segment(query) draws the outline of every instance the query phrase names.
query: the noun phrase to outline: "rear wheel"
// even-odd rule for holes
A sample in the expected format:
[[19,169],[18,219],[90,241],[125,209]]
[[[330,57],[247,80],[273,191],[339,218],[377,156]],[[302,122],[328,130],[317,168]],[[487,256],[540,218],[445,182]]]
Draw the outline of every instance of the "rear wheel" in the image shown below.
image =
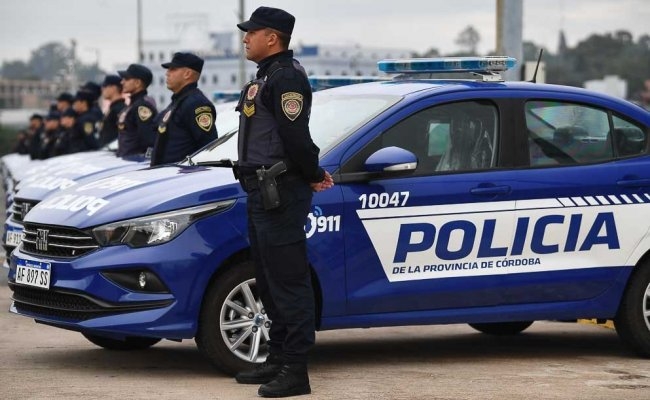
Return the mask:
[[625,345],[638,354],[644,357],[650,357],[650,262],[646,262],[638,266],[638,268],[630,277],[628,286],[623,296],[617,315],[614,320],[614,325],[619,336]]
[[534,321],[516,321],[514,322],[488,323],[478,323],[470,324],[468,325],[480,332],[488,334],[501,336],[514,335],[519,333],[523,331],[532,325]]
[[258,363],[265,361],[268,354],[266,343],[269,339],[269,330],[271,322],[267,317],[256,287],[254,276],[254,268],[251,262],[243,262],[234,266],[212,283],[206,292],[200,316],[198,332],[195,340],[200,351],[220,370],[233,375],[243,370],[249,369]]
[[119,350],[123,351],[134,350],[140,350],[148,348],[158,343],[161,339],[157,338],[141,337],[127,337],[123,340],[109,338],[85,333],[81,333],[84,337],[94,344],[103,348],[111,350]]

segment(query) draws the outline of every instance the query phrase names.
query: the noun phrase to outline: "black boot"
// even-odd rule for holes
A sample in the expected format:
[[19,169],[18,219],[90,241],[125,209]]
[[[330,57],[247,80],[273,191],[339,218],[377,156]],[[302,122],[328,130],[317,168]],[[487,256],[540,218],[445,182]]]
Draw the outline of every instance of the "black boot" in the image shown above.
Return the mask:
[[261,385],[258,391],[258,395],[262,397],[276,398],[302,395],[311,393],[311,389],[309,383],[309,379],[306,364],[285,364],[275,378],[268,383]]
[[236,381],[241,384],[264,384],[272,381],[281,370],[284,361],[281,356],[269,355],[264,363],[258,365],[255,369],[238,373],[235,377]]

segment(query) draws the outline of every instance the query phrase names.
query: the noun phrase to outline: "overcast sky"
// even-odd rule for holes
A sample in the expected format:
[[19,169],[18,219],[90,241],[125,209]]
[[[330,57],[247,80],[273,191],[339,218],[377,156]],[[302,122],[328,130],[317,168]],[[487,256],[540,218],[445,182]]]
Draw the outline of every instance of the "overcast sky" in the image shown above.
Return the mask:
[[[265,1],[245,0],[247,17],[259,4],[283,8],[296,16],[297,20],[292,43],[340,45],[357,44],[370,47],[404,48],[422,52],[433,47],[445,53],[459,50],[454,42],[459,32],[471,24],[481,35],[479,50],[481,55],[495,48],[495,0],[269,0]],[[31,51],[48,42],[59,41],[69,45],[71,39],[77,39],[77,56],[87,63],[99,61],[103,70],[112,71],[117,64],[127,64],[136,61],[137,37],[137,0],[0,0],[0,61],[29,59]],[[557,48],[559,30],[564,29],[569,47],[595,33],[604,33],[624,29],[632,33],[635,39],[644,34],[650,34],[650,0],[524,0],[524,39],[543,45],[554,53]],[[143,16],[142,27],[144,40],[171,38],[170,16],[181,14],[202,14],[211,31],[227,31],[236,29],[239,0],[142,0]]]

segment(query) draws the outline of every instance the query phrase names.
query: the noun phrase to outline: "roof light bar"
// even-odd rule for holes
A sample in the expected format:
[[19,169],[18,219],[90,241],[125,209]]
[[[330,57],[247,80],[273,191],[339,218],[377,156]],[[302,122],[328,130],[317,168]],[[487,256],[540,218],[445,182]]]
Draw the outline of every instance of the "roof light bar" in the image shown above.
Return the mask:
[[483,57],[465,57],[443,58],[400,59],[393,59],[383,60],[378,62],[378,69],[383,72],[388,73],[433,73],[456,72],[493,73],[502,72],[514,67],[516,64],[516,59],[511,57],[503,56],[485,56]]
[[316,90],[344,86],[354,84],[372,82],[384,80],[388,80],[386,77],[368,76],[343,76],[345,75],[337,76],[328,75],[326,76],[315,75],[307,77],[312,88]]

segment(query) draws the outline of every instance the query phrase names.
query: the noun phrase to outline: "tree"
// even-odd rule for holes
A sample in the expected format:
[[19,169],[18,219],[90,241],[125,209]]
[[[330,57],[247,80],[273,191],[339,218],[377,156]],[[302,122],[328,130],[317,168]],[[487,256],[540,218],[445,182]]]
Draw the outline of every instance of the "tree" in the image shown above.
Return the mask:
[[477,52],[478,43],[480,42],[480,35],[474,27],[470,25],[460,32],[455,42],[458,45],[466,52],[472,54],[476,54]]

